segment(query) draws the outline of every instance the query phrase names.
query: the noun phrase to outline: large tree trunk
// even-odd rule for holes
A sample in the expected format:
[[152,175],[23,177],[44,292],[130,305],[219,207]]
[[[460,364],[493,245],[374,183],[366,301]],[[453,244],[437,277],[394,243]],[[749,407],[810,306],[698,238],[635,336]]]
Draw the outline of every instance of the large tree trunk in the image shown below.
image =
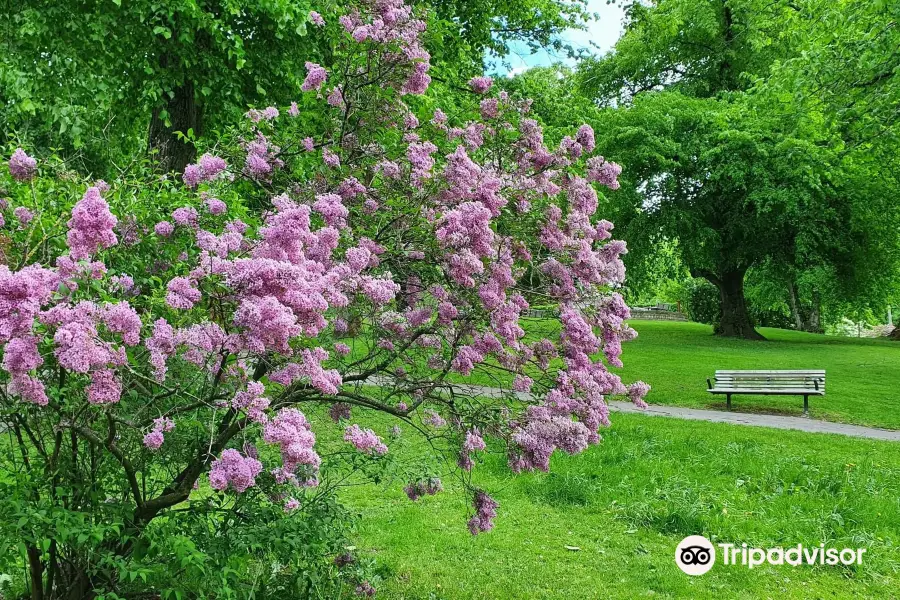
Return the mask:
[[736,270],[723,273],[719,276],[706,277],[719,289],[721,301],[721,313],[720,322],[715,326],[714,331],[716,335],[749,339],[761,340],[765,338],[755,330],[747,309],[743,286],[745,271],[741,270]]
[[[155,159],[162,171],[182,173],[188,163],[195,161],[196,149],[193,144],[179,139],[175,132],[187,133],[191,128],[197,137],[202,134],[202,111],[195,98],[193,82],[187,82],[174,90],[174,94],[164,106],[158,107],[152,113],[149,131],[148,146],[151,151],[156,149]],[[171,125],[167,126],[165,121],[161,116],[164,109]]]
[[803,321],[800,313],[798,300],[796,291],[796,287],[792,281],[788,282],[789,294],[789,303],[792,317],[795,325],[795,329],[799,331],[803,329]]
[[825,333],[821,325],[821,293],[817,290],[813,290],[812,295],[812,303],[806,325],[805,330],[811,333]]

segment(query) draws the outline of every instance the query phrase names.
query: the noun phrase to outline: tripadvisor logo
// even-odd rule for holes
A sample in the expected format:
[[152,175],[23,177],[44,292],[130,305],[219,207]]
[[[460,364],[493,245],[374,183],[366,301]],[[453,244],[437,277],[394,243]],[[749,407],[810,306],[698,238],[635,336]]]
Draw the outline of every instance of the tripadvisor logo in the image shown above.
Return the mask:
[[[739,546],[729,543],[716,544],[721,551],[722,563],[727,566],[738,565],[751,569],[764,564],[798,566],[802,564],[813,565],[861,565],[866,548],[846,548],[839,550],[835,548],[826,548],[824,543],[816,547],[806,547],[801,544],[787,548],[778,547],[767,549],[749,547],[745,542]],[[703,536],[692,535],[687,537],[678,544],[675,553],[675,562],[682,571],[691,576],[706,574],[716,562],[716,550],[714,545]]]
[[716,555],[715,548],[709,540],[702,536],[696,535],[692,535],[687,537],[678,544],[675,553],[675,562],[682,571],[689,575],[695,576],[704,574],[710,570],[714,564],[716,559]]

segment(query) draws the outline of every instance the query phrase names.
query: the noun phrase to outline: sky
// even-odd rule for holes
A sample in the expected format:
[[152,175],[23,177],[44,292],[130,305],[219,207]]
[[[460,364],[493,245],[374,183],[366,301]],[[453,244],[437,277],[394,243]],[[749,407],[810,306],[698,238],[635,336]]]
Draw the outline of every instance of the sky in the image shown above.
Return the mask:
[[[621,6],[614,4],[607,4],[607,0],[588,0],[588,11],[599,15],[598,19],[588,24],[588,29],[584,31],[569,29],[563,35],[563,39],[577,49],[582,49],[601,54],[612,48],[622,33],[622,21],[624,14]],[[505,59],[512,67],[498,66],[495,71],[498,74],[514,75],[534,66],[545,66],[556,62],[573,63],[564,53],[542,50],[532,54],[525,44],[512,44],[512,53]]]

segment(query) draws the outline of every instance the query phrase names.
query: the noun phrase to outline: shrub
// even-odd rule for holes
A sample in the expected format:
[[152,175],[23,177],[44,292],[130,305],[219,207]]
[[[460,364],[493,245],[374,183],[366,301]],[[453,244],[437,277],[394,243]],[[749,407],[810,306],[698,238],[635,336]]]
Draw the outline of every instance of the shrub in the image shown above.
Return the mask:
[[[499,507],[486,491],[473,487],[470,474],[490,437],[506,452],[511,470],[546,469],[556,448],[574,455],[599,440],[598,429],[608,423],[607,396],[621,393],[642,406],[647,384],[624,385],[593,353],[620,367],[621,343],[636,335],[624,322],[629,310],[611,287],[622,284],[624,243],[609,240],[611,223],[596,219],[597,183],[615,189],[620,168],[592,154],[594,133],[586,125],[551,151],[523,101],[492,93],[487,77],[471,81],[477,117],[454,124],[441,110],[424,115],[429,58],[418,41],[424,25],[398,0],[361,5],[341,18],[332,66],[307,65],[306,93],[296,106],[249,111],[246,123],[185,171],[182,183],[139,176],[84,186],[47,159],[33,164],[19,153],[6,185],[12,195],[5,209],[8,266],[0,266],[0,339],[3,345],[2,415],[13,439],[2,455],[2,540],[15,540],[29,571],[34,598],[144,595],[219,597],[310,595],[347,585],[365,596],[375,583],[340,551],[348,519],[333,502],[333,490],[346,482],[403,478],[410,499],[440,492],[446,472],[456,475],[473,500],[468,526],[473,535],[490,530]],[[510,393],[485,398],[448,392],[448,374],[470,375],[475,369],[514,375],[510,391],[536,392],[528,402]],[[528,307],[524,292],[560,305],[561,336],[526,342],[518,317]],[[408,462],[397,461],[402,436],[389,420],[422,434],[449,462],[428,461],[417,444]],[[541,272],[540,289],[523,289],[522,275],[531,266]],[[359,336],[347,338],[350,323],[359,323]]]
[[713,325],[719,323],[721,316],[721,298],[718,290],[714,285],[703,279],[690,279],[683,286],[683,304],[688,317],[693,321]]

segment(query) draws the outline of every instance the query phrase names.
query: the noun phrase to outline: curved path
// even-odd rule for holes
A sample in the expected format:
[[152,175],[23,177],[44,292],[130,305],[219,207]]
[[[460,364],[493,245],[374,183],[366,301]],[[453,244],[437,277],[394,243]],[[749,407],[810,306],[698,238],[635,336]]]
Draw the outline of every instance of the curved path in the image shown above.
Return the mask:
[[[807,432],[836,434],[887,441],[900,442],[900,431],[883,429],[800,417],[747,413],[658,405],[651,404],[645,411],[628,402],[612,400],[609,404],[611,410],[615,411],[667,417],[783,429],[798,430]],[[467,395],[496,396],[505,392],[497,388],[465,384],[454,384],[450,386],[454,392]],[[523,399],[530,399],[531,394],[515,393]]]

